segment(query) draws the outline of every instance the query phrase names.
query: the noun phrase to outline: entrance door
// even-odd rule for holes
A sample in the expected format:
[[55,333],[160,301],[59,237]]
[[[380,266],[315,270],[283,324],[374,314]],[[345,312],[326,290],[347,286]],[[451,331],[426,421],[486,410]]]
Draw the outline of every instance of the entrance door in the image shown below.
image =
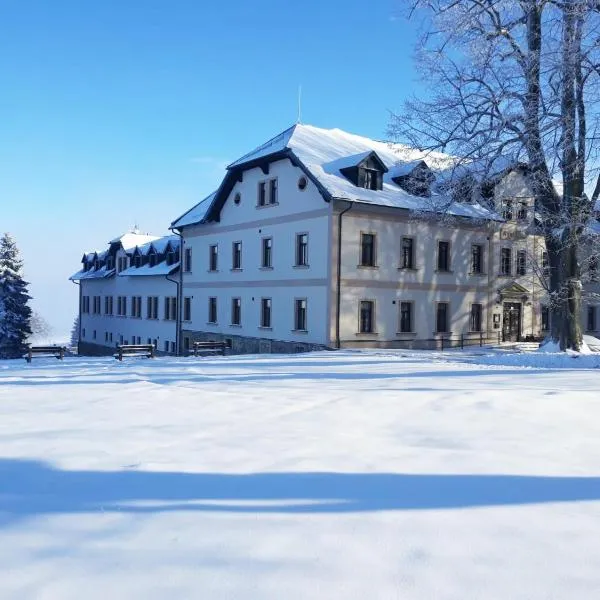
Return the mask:
[[508,302],[503,303],[503,341],[520,341],[521,323],[521,314],[522,308],[520,303]]

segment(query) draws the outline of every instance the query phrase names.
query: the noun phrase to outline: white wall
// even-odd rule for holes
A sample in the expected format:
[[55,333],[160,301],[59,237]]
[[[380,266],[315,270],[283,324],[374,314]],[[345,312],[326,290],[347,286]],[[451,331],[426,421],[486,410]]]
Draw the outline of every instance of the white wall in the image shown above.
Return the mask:
[[[182,325],[185,330],[217,332],[222,334],[321,344],[327,343],[328,287],[330,267],[329,236],[330,208],[310,180],[304,192],[298,189],[298,180],[305,174],[286,159],[270,164],[270,172],[266,176],[259,167],[243,173],[243,182],[237,182],[222,209],[220,222],[185,228],[183,233],[184,247],[192,250],[193,264],[192,273],[184,273],[184,296],[192,297],[192,320]],[[278,178],[278,205],[258,207],[258,182]],[[307,298],[308,329],[306,333],[294,331],[294,298]],[[297,233],[308,233],[308,267],[295,267],[295,237]],[[263,296],[272,298],[272,329],[260,329],[260,300]],[[273,238],[272,269],[262,268],[262,240],[265,236]],[[231,326],[231,300],[234,296],[242,298],[242,326]],[[242,241],[242,270],[232,270],[232,248],[235,241]],[[212,296],[218,297],[218,325],[208,324],[208,298]],[[218,271],[209,272],[209,246],[218,244]],[[237,206],[232,199],[239,193],[242,198]]]

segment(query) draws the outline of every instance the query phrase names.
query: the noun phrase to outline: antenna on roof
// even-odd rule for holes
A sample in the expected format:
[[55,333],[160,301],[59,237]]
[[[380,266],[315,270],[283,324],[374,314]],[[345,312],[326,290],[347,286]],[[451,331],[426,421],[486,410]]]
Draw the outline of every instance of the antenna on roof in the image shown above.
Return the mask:
[[132,233],[137,234],[141,233],[140,232],[139,228],[137,223],[135,223],[133,228]]
[[297,124],[301,123],[301,115],[302,117],[301,110],[301,95],[302,89],[300,84],[298,87],[298,105]]

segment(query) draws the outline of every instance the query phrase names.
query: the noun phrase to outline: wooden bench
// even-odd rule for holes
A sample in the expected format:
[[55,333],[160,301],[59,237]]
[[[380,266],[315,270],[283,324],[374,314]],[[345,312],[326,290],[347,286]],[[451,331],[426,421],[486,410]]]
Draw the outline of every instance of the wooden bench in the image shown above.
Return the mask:
[[209,354],[218,354],[225,355],[225,351],[230,347],[229,343],[225,341],[196,341],[192,343],[192,352],[194,356],[197,356],[204,353]]
[[146,344],[132,345],[126,344],[128,345],[117,345],[117,351],[113,356],[120,361],[122,361],[124,356],[138,356],[150,358],[154,358],[155,354],[155,348],[153,344]]
[[27,363],[31,363],[33,356],[53,356],[60,360],[63,360],[66,351],[66,347],[62,346],[29,346],[26,356],[24,358],[26,359]]

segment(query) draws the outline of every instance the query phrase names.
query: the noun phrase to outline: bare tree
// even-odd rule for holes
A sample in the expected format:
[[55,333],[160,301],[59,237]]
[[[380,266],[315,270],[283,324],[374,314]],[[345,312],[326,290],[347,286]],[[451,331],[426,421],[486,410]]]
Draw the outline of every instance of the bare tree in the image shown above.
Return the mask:
[[582,239],[594,205],[600,194],[600,177],[589,197],[585,192],[586,185],[596,175],[600,93],[600,2],[595,0],[406,0],[411,19],[421,18],[422,32],[417,50],[417,60],[432,93],[426,98],[409,100],[402,113],[391,115],[390,135],[425,149],[450,151],[480,171],[481,178],[509,163],[525,163],[535,203],[535,213],[540,232],[544,236],[549,260],[549,289],[551,313],[551,338],[563,349],[580,349],[582,343],[581,318],[582,288],[581,250]]

